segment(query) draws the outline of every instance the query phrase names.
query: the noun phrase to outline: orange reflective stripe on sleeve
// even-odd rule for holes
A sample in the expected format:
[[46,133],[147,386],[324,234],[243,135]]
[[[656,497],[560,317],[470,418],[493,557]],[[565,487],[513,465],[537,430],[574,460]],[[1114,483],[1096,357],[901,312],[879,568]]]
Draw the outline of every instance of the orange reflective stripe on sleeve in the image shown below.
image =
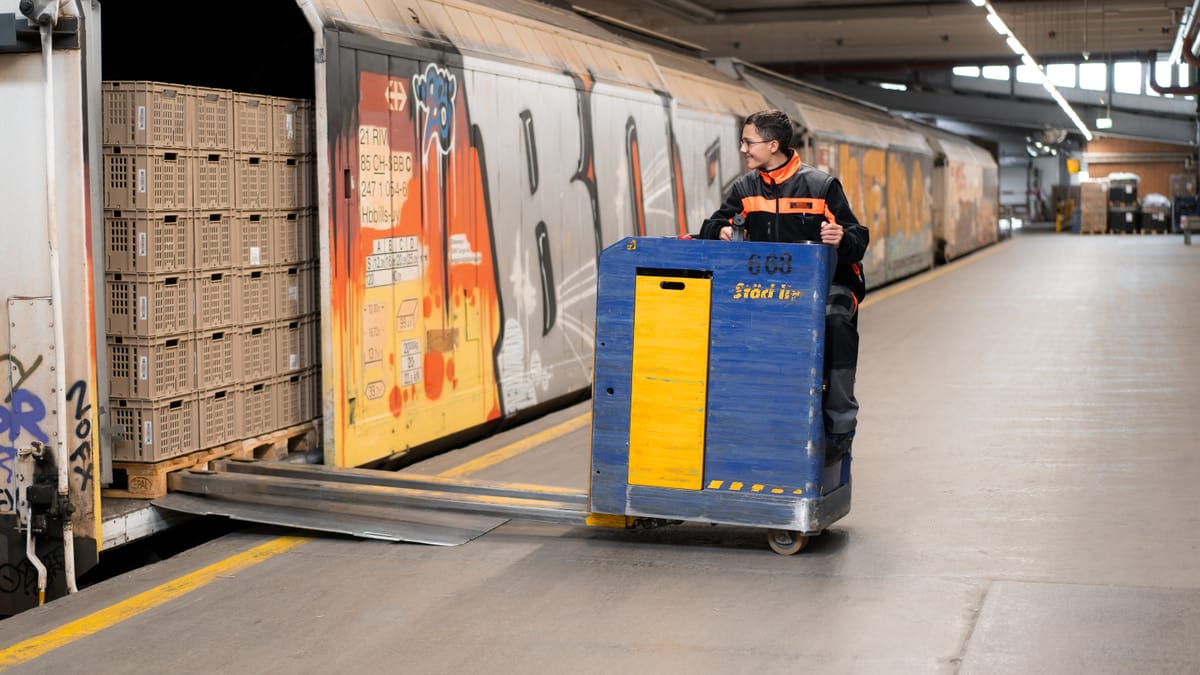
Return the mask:
[[751,196],[742,198],[742,205],[743,213],[746,214],[757,212],[766,212],[771,213],[775,211],[774,201],[761,196]]

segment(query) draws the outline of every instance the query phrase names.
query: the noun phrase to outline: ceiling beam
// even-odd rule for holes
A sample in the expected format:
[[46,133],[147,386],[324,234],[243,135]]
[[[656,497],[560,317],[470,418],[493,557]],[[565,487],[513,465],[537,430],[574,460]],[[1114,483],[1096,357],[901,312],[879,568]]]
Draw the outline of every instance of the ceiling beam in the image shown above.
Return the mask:
[[[1023,127],[1032,130],[1055,128],[1074,130],[1073,125],[1055,102],[993,96],[915,91],[895,92],[874,86],[842,81],[829,81],[819,83],[824,87],[901,112],[957,119],[976,124]],[[1153,116],[1075,102],[1074,106],[1083,120],[1091,125],[1097,117],[1110,117],[1113,121],[1113,128],[1103,131],[1103,135],[1184,145],[1197,144],[1197,120],[1193,118],[1159,115]]]
[[694,17],[708,23],[728,26],[741,24],[787,22],[819,23],[840,22],[868,19],[873,20],[909,20],[934,19],[941,20],[961,15],[977,13],[978,9],[963,0],[929,0],[924,3],[886,3],[866,5],[820,6],[777,8],[751,8],[732,6],[715,10],[701,6],[690,0],[648,0],[647,5],[679,7],[682,3],[698,7]]
[[[778,3],[722,0],[574,0],[579,3],[603,5],[605,13],[704,47],[715,57],[734,57],[757,63],[796,63],[812,72],[821,65],[843,68],[856,62],[898,61],[918,64],[931,61],[979,64],[1011,60],[1012,55],[1004,40],[986,23],[986,12],[966,0],[927,0],[923,2],[832,1],[780,8]],[[1067,60],[1127,58],[1170,51],[1184,10],[1193,0],[994,0],[993,7],[1038,62]]]

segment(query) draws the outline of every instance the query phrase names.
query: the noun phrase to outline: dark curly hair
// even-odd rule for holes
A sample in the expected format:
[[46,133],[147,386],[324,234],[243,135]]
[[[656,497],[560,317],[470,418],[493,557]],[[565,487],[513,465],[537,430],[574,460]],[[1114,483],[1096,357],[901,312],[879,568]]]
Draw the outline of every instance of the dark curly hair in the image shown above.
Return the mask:
[[775,140],[779,142],[781,152],[790,146],[793,134],[791,120],[783,111],[776,109],[769,109],[754,113],[746,118],[745,124],[754,126],[765,140]]

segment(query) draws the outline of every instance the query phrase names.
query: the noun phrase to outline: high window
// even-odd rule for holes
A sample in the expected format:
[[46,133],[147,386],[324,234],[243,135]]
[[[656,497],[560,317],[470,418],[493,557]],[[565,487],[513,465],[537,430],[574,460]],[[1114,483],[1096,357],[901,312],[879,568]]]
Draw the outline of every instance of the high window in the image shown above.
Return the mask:
[[1143,70],[1142,62],[1115,62],[1113,72],[1114,76],[1113,91],[1129,94],[1142,94]]
[[1107,69],[1106,64],[1097,62],[1088,62],[1079,65],[1079,88],[1097,91],[1107,91]]

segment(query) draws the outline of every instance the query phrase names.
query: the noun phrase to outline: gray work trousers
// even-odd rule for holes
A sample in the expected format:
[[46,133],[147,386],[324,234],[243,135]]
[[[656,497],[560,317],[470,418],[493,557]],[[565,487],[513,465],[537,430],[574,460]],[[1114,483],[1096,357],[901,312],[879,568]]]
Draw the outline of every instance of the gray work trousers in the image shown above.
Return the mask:
[[831,284],[826,307],[826,327],[824,377],[827,384],[823,400],[825,434],[843,434],[855,431],[859,405],[854,394],[859,338],[857,326],[858,320],[858,304],[849,288],[839,284]]

